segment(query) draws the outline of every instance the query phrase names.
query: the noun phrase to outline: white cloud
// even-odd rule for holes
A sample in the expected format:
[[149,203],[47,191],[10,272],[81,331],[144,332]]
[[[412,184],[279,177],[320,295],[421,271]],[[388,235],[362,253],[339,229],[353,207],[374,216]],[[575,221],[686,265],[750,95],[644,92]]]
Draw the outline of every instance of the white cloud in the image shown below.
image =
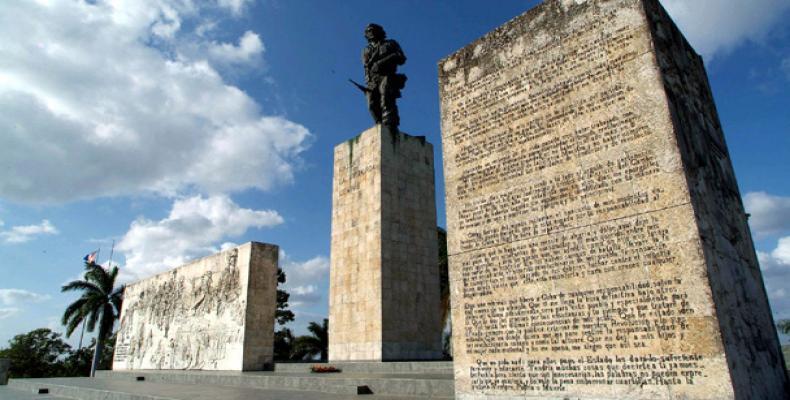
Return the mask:
[[784,232],[790,232],[790,197],[775,196],[764,192],[749,192],[743,197],[745,210],[750,214],[749,223],[751,228],[756,236],[762,236],[774,234],[781,234]]
[[[227,237],[238,237],[251,228],[271,227],[282,223],[283,219],[277,212],[269,210],[255,210],[242,208],[225,195],[218,195],[210,197],[198,196],[176,200],[168,216],[162,220],[154,221],[142,218],[132,222],[130,228],[115,248],[126,256],[126,265],[121,268],[121,281],[127,282],[131,280],[144,278],[182,264],[194,258],[214,253],[221,250],[215,245]],[[232,243],[223,243],[221,248],[227,248]]]
[[227,83],[217,70],[223,62],[255,61],[263,51],[263,42],[251,30],[239,39],[238,46],[228,45],[224,61],[193,50],[217,44],[211,38],[200,36],[194,31],[184,31],[184,26],[198,27],[210,17],[217,18],[217,4],[232,12],[242,12],[244,1],[230,1],[213,4],[178,0],[142,1],[95,2],[73,1],[44,4],[37,2],[0,2],[0,61],[0,171],[0,197],[17,202],[54,203],[100,196],[129,195],[150,192],[171,196],[192,189],[207,194],[224,193],[252,188],[266,190],[277,184],[288,183],[311,136],[305,127],[278,116],[266,116],[254,99],[238,88]]
[[216,30],[218,26],[217,22],[212,20],[207,20],[198,25],[195,29],[195,34],[201,37],[206,37],[210,33]]
[[6,243],[23,243],[31,240],[37,236],[58,234],[59,232],[55,226],[48,220],[44,219],[40,224],[33,225],[15,226],[8,230],[4,231],[0,231],[0,238]]
[[323,293],[320,293],[316,285],[305,285],[307,286],[286,287],[286,290],[290,293],[289,304],[293,307],[295,313],[297,308],[318,303],[323,297]]
[[234,45],[229,43],[211,43],[208,48],[208,52],[212,60],[222,64],[236,64],[255,63],[260,60],[264,50],[263,44],[259,36],[255,33],[251,31],[246,31],[239,41],[238,45]]
[[790,80],[790,56],[788,56],[783,59],[781,63],[781,69],[784,73],[785,77],[789,80]]
[[771,258],[776,261],[779,265],[786,266],[790,269],[790,236],[779,239],[777,246],[771,253]]
[[36,303],[45,301],[51,298],[49,295],[44,295],[21,289],[15,289],[11,288],[9,289],[0,289],[0,301],[3,305],[10,306],[22,303]]
[[243,12],[247,5],[247,4],[252,2],[254,0],[217,0],[220,7],[227,8],[231,13],[235,15],[239,15]]
[[286,282],[282,287],[291,294],[291,306],[296,307],[319,302],[326,292],[328,284],[329,266],[329,262],[328,258],[322,256],[318,256],[302,262],[294,261],[283,251],[281,251],[280,258],[280,263],[282,268],[286,275]]
[[315,293],[317,289],[315,285],[308,285],[306,286],[300,286],[292,288],[292,292],[298,295],[307,295]]
[[707,59],[712,59],[715,55],[723,54],[748,41],[760,42],[768,32],[786,20],[785,12],[790,10],[790,2],[785,0],[660,0],[694,48]]
[[238,244],[231,242],[225,242],[220,245],[220,251],[223,251],[231,249],[238,246]]
[[19,312],[19,308],[0,308],[0,320],[11,317]]
[[779,238],[776,248],[769,253],[758,251],[758,257],[763,274],[764,281],[775,319],[786,319],[790,318],[790,288],[790,236]]
[[286,272],[288,281],[292,287],[307,285],[316,280],[328,277],[329,269],[329,259],[323,256],[316,256],[306,261],[300,262],[293,260],[283,251],[281,251],[281,262],[283,270]]

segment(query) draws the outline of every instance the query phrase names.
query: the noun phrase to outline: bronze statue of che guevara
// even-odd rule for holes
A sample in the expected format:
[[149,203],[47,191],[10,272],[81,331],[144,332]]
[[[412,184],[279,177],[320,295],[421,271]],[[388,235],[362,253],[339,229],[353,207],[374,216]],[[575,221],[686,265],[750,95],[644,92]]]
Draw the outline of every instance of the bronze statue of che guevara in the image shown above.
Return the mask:
[[405,63],[406,57],[396,40],[387,39],[384,29],[379,25],[371,23],[365,29],[364,35],[368,42],[362,53],[362,61],[364,68],[366,85],[365,92],[369,110],[374,122],[388,128],[393,132],[397,132],[400,121],[396,101],[401,95],[401,91],[404,87],[407,77],[403,74],[397,73],[397,67]]

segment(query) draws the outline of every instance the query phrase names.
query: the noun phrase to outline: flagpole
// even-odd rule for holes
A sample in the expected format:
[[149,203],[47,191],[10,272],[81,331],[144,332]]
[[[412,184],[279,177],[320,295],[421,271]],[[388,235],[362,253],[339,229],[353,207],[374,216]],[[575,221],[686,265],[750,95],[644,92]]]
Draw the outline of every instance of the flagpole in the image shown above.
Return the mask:
[[84,332],[85,332],[85,320],[83,317],[82,323],[82,327],[80,339],[79,344],[78,350],[82,348]]
[[[83,316],[82,322],[82,326],[79,344],[78,349],[82,349],[83,340],[85,329],[85,320]],[[96,258],[97,260],[100,253],[100,246],[96,251]],[[85,274],[83,272],[83,280],[84,278]],[[114,244],[114,239],[113,241],[113,246]],[[88,258],[88,256],[85,257]],[[111,252],[112,254],[112,249]]]
[[107,269],[108,269],[109,271],[112,266],[112,260],[114,248],[114,239],[113,239],[111,247],[111,250],[108,265]]

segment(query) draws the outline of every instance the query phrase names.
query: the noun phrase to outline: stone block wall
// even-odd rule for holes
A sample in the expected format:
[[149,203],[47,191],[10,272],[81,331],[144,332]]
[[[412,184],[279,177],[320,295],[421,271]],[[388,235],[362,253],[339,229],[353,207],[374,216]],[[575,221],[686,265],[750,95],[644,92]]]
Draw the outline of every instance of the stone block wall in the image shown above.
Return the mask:
[[729,158],[701,62],[656,0],[548,0],[443,60],[439,66],[457,399],[566,398],[627,399],[708,399],[787,398],[787,379],[780,367],[779,348]]
[[335,147],[334,160],[331,263],[330,277],[329,356],[331,361],[354,360],[378,360],[435,359],[441,356],[441,323],[439,313],[439,284],[432,146],[422,138],[400,133],[394,135],[376,126]]

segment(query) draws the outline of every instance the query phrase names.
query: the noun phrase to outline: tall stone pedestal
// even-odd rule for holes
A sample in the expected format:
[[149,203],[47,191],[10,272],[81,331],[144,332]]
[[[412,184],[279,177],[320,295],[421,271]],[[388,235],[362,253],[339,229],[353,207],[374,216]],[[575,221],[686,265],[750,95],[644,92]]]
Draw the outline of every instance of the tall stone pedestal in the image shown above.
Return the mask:
[[443,60],[439,66],[448,223],[448,240],[457,399],[788,399],[788,382],[763,283],[730,160],[702,62],[656,0],[548,0]]
[[264,370],[273,368],[274,320],[276,305],[278,246],[252,242],[192,262],[130,285],[126,287],[115,348],[113,370]]
[[333,361],[354,360],[414,360],[437,359],[441,357],[440,286],[439,281],[434,177],[433,148],[423,137],[415,137],[400,133],[392,134],[376,126],[334,148],[334,162],[329,319],[329,359]]

